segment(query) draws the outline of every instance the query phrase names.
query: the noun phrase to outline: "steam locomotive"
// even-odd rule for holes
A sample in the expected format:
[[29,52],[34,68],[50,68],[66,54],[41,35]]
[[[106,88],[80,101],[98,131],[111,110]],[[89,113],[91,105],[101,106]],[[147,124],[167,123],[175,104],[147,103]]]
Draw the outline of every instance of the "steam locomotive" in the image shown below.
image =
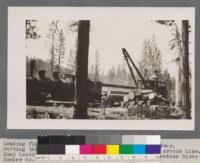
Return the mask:
[[[54,74],[54,80],[46,78],[38,79],[34,77],[28,76],[27,75],[26,82],[26,89],[27,95],[26,97],[27,105],[48,105],[50,101],[52,102],[63,103],[67,101],[74,101],[75,93],[75,85],[74,79],[75,79],[74,75],[66,74],[64,79],[60,79],[58,75],[59,74]],[[101,92],[102,86],[101,82],[95,82],[88,79],[88,83],[87,85],[88,89],[87,93],[88,99],[88,103],[91,102],[100,102],[101,100]]]

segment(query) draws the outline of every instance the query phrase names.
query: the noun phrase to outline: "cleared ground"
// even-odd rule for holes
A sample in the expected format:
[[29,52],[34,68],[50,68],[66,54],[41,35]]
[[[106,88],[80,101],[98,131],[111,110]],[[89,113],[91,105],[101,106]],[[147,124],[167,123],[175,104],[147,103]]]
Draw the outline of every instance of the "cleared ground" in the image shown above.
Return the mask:
[[[129,109],[120,107],[116,107],[102,108],[103,107],[95,108],[88,108],[88,119],[106,119],[127,120],[132,120],[153,119],[180,119],[181,117],[181,112],[176,109],[168,107],[161,107],[153,106],[150,108],[135,108]],[[73,119],[74,107],[58,106],[27,106],[27,119]]]

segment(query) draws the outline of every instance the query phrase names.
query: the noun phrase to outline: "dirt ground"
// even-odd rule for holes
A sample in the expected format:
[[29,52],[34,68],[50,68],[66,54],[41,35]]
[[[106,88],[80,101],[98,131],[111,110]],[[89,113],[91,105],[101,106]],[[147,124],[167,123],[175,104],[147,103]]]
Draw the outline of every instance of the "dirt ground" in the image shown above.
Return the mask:
[[[179,113],[173,112],[167,108],[158,109],[154,108],[140,108],[136,111],[125,108],[119,107],[112,107],[106,108],[98,107],[100,108],[95,107],[97,108],[88,108],[88,119],[105,119],[107,120],[111,119],[120,120],[133,120],[154,119],[180,119]],[[27,119],[73,119],[74,107],[58,106],[27,106]]]
[[[73,107],[57,106],[59,107],[49,106],[50,107],[42,106],[27,106],[27,118],[30,119],[34,118],[39,119],[50,119],[48,118],[57,119],[73,119],[74,108]],[[113,107],[109,108],[88,108],[88,119],[137,119],[137,117],[135,116],[128,116],[128,109],[126,108],[116,107]]]

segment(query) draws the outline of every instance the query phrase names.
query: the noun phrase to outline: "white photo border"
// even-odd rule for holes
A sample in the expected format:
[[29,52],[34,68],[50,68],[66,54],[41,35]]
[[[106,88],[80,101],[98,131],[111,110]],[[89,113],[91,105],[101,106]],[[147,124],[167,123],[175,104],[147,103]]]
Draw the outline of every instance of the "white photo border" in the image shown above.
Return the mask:
[[103,16],[107,14],[111,14],[115,15],[119,14],[130,15],[134,16],[138,19],[147,20],[177,20],[190,20],[192,31],[195,31],[195,9],[194,7],[8,7],[8,69],[7,82],[8,80],[7,89],[8,90],[7,97],[7,129],[57,129],[80,130],[194,130],[195,126],[194,124],[195,120],[195,46],[195,32],[194,33],[191,49],[193,53],[192,64],[192,119],[184,120],[183,119],[177,120],[79,120],[71,119],[73,120],[53,119],[26,119],[26,69],[25,65],[26,61],[25,50],[25,19],[35,19],[48,17],[54,19],[64,19],[65,15],[69,14],[75,19],[88,19],[96,14],[101,14]]

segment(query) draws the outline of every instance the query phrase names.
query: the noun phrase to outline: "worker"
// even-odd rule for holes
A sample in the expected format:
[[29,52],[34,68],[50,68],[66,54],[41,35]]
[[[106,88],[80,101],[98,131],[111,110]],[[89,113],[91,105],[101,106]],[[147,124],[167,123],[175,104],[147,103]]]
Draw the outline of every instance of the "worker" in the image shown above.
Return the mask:
[[150,80],[158,80],[158,74],[157,70],[154,70],[154,74],[153,74],[150,76]]
[[144,80],[148,80],[148,71],[145,67],[144,72]]
[[154,70],[154,74],[150,76],[150,81],[154,83],[153,86],[154,84],[154,89],[157,90],[158,84],[158,71],[156,70]]
[[143,85],[142,80],[139,79],[138,82],[138,87],[141,89],[145,88],[144,83]]
[[42,69],[41,71],[40,69],[38,73],[39,81],[48,81],[51,80],[47,78],[45,74],[46,72],[46,71]]
[[60,75],[58,71],[54,71],[52,75],[53,77],[53,81],[56,82],[61,82],[60,76],[58,75]]
[[107,96],[106,92],[103,92],[102,95],[101,99],[101,103],[103,108],[103,114],[105,114],[105,109],[107,106]]

